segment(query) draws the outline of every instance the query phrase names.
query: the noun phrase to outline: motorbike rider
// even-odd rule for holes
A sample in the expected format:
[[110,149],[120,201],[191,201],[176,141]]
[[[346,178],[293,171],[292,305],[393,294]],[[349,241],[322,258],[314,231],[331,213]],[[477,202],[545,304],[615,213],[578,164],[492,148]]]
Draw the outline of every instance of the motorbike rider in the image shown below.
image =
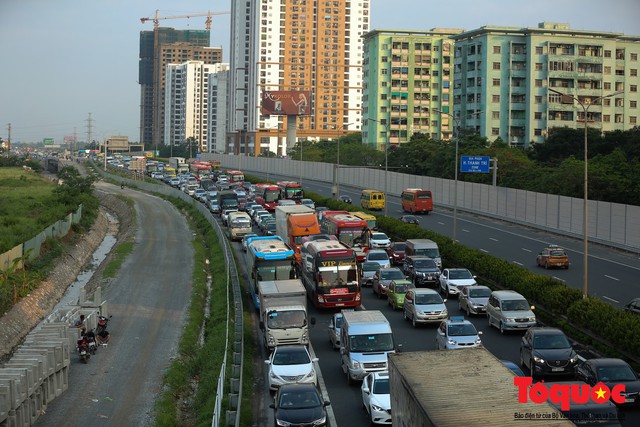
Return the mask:
[[109,343],[110,338],[110,334],[105,327],[104,329],[100,330],[97,335],[96,337],[99,344],[105,346]]
[[123,180],[121,183],[121,189],[124,189],[125,185],[125,183]]

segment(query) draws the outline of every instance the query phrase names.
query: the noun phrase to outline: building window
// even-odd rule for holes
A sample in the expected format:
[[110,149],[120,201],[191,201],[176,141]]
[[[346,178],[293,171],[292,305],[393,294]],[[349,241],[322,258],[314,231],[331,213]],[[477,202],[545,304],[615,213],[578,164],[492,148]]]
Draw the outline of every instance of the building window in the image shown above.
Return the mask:
[[540,79],[536,79],[535,82],[535,87],[542,87],[542,80]]
[[607,123],[610,122],[610,115],[603,115],[603,122]]
[[500,119],[500,112],[498,111],[493,111],[492,114],[492,119],[496,119],[496,120]]
[[605,82],[603,86],[604,88],[604,90],[611,90],[611,83],[609,82]]
[[637,69],[630,69],[630,76],[635,77],[637,76]]
[[535,48],[535,53],[538,55],[542,55],[543,53],[543,47],[539,46]]
[[638,59],[638,54],[636,53],[630,53],[630,60],[633,61],[637,61]]
[[492,136],[498,136],[499,134],[499,128],[492,128]]
[[637,101],[630,101],[630,108],[634,109],[637,108]]
[[604,57],[607,58],[611,58],[612,54],[611,50],[605,50],[604,53]]
[[501,52],[501,47],[500,45],[497,45],[493,46],[493,53],[496,54],[500,54]]
[[609,66],[605,66],[603,71],[604,75],[610,75],[611,73],[611,67]]
[[542,96],[535,96],[534,101],[537,104],[541,104],[542,102]]
[[636,116],[630,116],[629,119],[630,119],[629,122],[630,124],[635,125],[636,123],[636,118],[637,120]]
[[493,65],[493,70],[500,70],[500,62],[494,62]]
[[637,85],[630,85],[630,92],[637,92]]
[[388,62],[388,57],[386,56],[382,56],[381,61],[381,62],[385,63]]
[[542,118],[542,113],[540,112],[535,112],[534,114],[534,118],[537,120],[541,120]]
[[385,68],[381,69],[381,74],[384,75],[388,75],[388,72],[389,70]]
[[500,95],[493,95],[492,98],[492,102],[495,103],[500,103]]
[[537,136],[541,136],[542,134],[542,129],[534,129],[534,135]]
[[493,81],[493,86],[500,86],[500,79],[498,78],[494,78]]
[[538,71],[542,71],[543,69],[543,64],[541,63],[536,63],[535,66],[535,70]]

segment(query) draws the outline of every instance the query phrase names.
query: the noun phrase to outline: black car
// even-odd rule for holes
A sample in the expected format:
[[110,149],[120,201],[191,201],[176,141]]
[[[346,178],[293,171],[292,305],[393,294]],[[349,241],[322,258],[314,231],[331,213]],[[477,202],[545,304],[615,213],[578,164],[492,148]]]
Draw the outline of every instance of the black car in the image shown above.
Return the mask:
[[408,280],[409,280],[417,287],[425,286],[434,287],[438,286],[439,283],[440,271],[436,263],[432,258],[421,256],[410,256],[405,258],[403,266],[404,272]]
[[324,401],[319,391],[314,384],[298,384],[287,384],[280,386],[275,395],[274,403],[269,406],[274,409],[274,425],[279,426],[297,426],[301,425],[310,426],[327,426],[327,419],[326,406],[330,404],[329,401]]
[[[578,426],[590,426],[607,427],[622,426],[619,422],[621,419],[618,409],[612,401],[604,402],[598,402],[594,401],[593,395],[589,393],[589,399],[584,403],[577,403],[572,401],[569,408],[563,409],[561,403],[555,403],[549,399],[549,403],[556,407],[556,409],[562,412],[566,418],[573,422]],[[552,383],[555,385],[582,386],[586,384],[581,381],[561,381]]]
[[401,221],[408,224],[412,224],[419,225],[419,219],[414,215],[404,215],[400,217],[400,219]]
[[352,198],[350,196],[346,195],[340,195],[339,198],[339,200],[345,203],[352,204]]
[[598,358],[586,360],[576,367],[576,378],[583,381],[592,386],[601,382],[611,389],[618,384],[624,384],[625,390],[624,395],[625,399],[625,403],[617,403],[620,405],[640,405],[640,380],[629,364],[622,359],[610,358]]
[[640,298],[635,298],[628,303],[624,306],[624,310],[635,314],[640,314]]
[[579,360],[577,355],[563,331],[557,328],[539,327],[532,327],[527,330],[521,341],[520,350],[520,362],[523,367],[529,368],[532,377],[540,377],[554,375],[573,375],[577,364]]

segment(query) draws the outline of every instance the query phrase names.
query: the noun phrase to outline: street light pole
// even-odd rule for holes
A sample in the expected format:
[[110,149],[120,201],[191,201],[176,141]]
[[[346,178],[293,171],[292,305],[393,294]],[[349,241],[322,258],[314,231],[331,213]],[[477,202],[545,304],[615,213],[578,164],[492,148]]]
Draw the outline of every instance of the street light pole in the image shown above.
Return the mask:
[[619,91],[603,96],[591,99],[589,104],[585,104],[577,97],[563,93],[553,89],[549,88],[549,91],[564,97],[569,98],[578,103],[582,109],[584,115],[583,119],[584,125],[584,182],[583,211],[583,292],[583,300],[588,299],[588,127],[587,114],[590,107],[603,99],[612,97],[623,93],[624,91]]
[[[384,209],[384,215],[387,216],[388,208],[387,210],[388,202],[387,203],[388,195],[388,144],[389,132],[387,124],[380,121],[377,119],[369,118],[367,119],[376,122],[385,128],[385,134],[387,140],[384,141],[385,155],[385,164],[384,187],[385,200]],[[377,138],[377,132],[376,134],[376,140]]]
[[454,202],[453,219],[452,240],[454,244],[456,243],[457,219],[457,210],[458,200],[457,196],[458,182],[458,168],[459,146],[459,126],[460,128],[459,120],[455,116],[451,114],[437,109],[432,110],[442,115],[446,115],[452,118],[454,122],[453,137],[455,140],[455,156],[454,169],[455,167],[454,176]]

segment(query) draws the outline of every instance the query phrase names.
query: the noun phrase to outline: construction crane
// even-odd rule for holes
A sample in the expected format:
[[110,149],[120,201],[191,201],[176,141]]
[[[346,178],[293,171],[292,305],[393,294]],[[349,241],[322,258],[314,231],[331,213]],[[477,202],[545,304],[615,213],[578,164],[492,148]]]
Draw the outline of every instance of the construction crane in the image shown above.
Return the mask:
[[140,20],[143,24],[149,21],[153,21],[155,30],[159,27],[159,22],[160,20],[189,18],[206,16],[207,18],[205,22],[206,30],[211,30],[212,16],[217,15],[230,14],[230,11],[218,12],[213,12],[209,11],[205,13],[198,13],[186,15],[169,16],[165,17],[159,17],[158,14],[159,10],[156,9],[155,15],[153,18],[147,17],[140,18]]

